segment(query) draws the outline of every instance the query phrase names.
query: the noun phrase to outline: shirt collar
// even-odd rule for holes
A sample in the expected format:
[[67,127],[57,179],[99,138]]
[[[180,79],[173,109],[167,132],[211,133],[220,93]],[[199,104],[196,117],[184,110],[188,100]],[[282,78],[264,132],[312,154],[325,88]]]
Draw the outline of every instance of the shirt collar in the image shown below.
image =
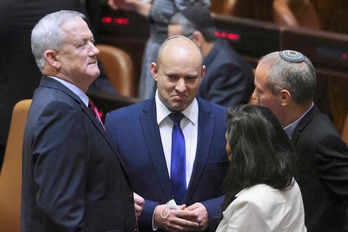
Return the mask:
[[[195,97],[191,104],[184,110],[180,112],[183,113],[185,117],[189,119],[193,125],[196,125],[198,120],[198,103],[196,98]],[[156,103],[156,109],[157,121],[158,125],[167,117],[172,113],[161,101],[158,96],[158,91],[156,91],[155,99]]]
[[311,110],[314,105],[314,103],[312,103],[311,107],[299,118],[295,121],[287,126],[283,128],[288,136],[290,138],[291,138],[294,131],[297,126],[303,117]]
[[51,76],[47,76],[61,83],[62,84],[78,96],[87,107],[88,107],[89,99],[87,95],[80,89],[76,86],[66,81],[56,77]]

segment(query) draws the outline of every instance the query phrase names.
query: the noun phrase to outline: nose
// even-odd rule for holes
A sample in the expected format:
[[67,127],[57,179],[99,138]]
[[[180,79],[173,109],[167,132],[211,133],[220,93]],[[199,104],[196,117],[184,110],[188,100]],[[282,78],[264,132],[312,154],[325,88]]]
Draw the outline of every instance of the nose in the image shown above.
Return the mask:
[[253,104],[259,104],[259,97],[256,93],[256,88],[255,88],[252,94],[250,103]]
[[177,82],[176,87],[175,89],[180,92],[184,92],[186,90],[186,86],[184,78],[180,78]]
[[100,51],[98,50],[100,49],[96,48],[96,47],[92,42],[91,46],[91,50],[90,48],[88,55],[89,53],[89,56],[94,56],[98,55]]
[[254,90],[251,97],[253,98],[251,99],[255,99],[256,97],[256,89],[254,89]]

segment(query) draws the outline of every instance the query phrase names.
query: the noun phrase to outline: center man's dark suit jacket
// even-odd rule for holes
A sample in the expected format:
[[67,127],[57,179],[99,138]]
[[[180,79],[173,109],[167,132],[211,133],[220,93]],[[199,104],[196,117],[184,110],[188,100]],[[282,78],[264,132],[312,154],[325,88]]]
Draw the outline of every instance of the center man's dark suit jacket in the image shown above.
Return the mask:
[[346,145],[342,140],[331,122],[327,116],[320,113],[318,108],[315,105],[301,120],[295,129],[291,139],[298,155],[299,169],[299,174],[297,181],[300,187],[303,199],[305,212],[305,221],[308,232],[329,232],[348,231],[348,207],[347,203],[348,195],[348,149]]
[[50,232],[77,231],[91,231],[95,232],[108,231],[133,231],[136,227],[133,196],[128,177],[109,136],[85,104],[73,92],[57,81],[43,76],[39,87],[35,92],[29,112],[24,135],[23,154],[23,168],[21,222],[21,232],[44,231]]
[[[162,146],[159,128],[157,123],[155,97],[149,99],[128,107],[122,108],[107,114],[106,119],[106,126],[107,130],[112,136],[113,141],[117,144],[119,150],[128,171],[134,191],[145,198],[145,205],[142,213],[139,219],[139,231],[152,231],[152,219],[154,210],[157,204],[164,204],[175,197],[173,193]],[[228,161],[225,148],[226,144],[225,136],[226,128],[226,109],[217,105],[198,98],[199,112],[198,127],[198,140],[196,156],[190,183],[184,201],[188,206],[196,202],[202,202],[205,206],[209,214],[210,231],[215,231],[220,215],[220,205],[224,198],[222,188],[222,183],[228,168]]]

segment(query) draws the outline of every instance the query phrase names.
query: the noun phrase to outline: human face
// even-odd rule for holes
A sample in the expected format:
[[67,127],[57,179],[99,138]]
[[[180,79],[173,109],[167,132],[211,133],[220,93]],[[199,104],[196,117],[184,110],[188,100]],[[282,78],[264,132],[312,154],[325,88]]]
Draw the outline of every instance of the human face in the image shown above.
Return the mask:
[[257,66],[255,73],[255,77],[254,82],[255,88],[253,93],[252,96],[253,99],[255,104],[268,108],[273,112],[277,118],[281,121],[283,109],[282,108],[282,101],[281,93],[273,93],[273,92],[269,85],[268,74],[269,76],[269,66],[261,63]]
[[197,93],[200,84],[205,74],[205,66],[202,66],[202,59],[198,49],[193,42],[190,47],[181,47],[168,45],[162,53],[161,58],[158,64],[152,63],[151,66],[151,72],[157,84],[159,98],[168,109],[172,111],[181,111],[187,108],[191,104]]
[[87,25],[85,21],[80,18],[76,17],[70,22],[62,25],[62,30],[65,36],[63,40],[61,48],[58,52],[57,59],[60,63],[60,67],[58,75],[61,78],[75,85],[85,92],[86,92],[90,84],[99,76],[100,72],[97,63],[97,54],[99,54],[99,50],[95,47],[94,42],[93,36]]
[[168,27],[168,37],[174,36],[177,35],[183,35],[182,26],[179,24],[169,24]]
[[225,135],[226,143],[226,150],[229,161],[231,161],[232,157],[232,153],[229,143],[229,141],[228,136],[226,131]]

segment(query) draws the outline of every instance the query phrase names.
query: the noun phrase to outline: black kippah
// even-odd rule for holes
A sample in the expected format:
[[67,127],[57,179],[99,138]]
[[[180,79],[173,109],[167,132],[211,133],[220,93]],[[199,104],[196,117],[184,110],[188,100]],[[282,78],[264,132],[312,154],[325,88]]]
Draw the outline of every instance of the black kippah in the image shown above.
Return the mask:
[[285,51],[280,51],[279,54],[282,59],[289,62],[295,63],[299,63],[305,61],[305,56],[301,53],[296,51],[290,50],[283,50]]
[[208,8],[204,6],[190,6],[180,12],[185,17],[197,28],[194,29],[201,31],[201,30],[206,28],[210,28],[214,27],[213,19],[211,17],[210,12]]

